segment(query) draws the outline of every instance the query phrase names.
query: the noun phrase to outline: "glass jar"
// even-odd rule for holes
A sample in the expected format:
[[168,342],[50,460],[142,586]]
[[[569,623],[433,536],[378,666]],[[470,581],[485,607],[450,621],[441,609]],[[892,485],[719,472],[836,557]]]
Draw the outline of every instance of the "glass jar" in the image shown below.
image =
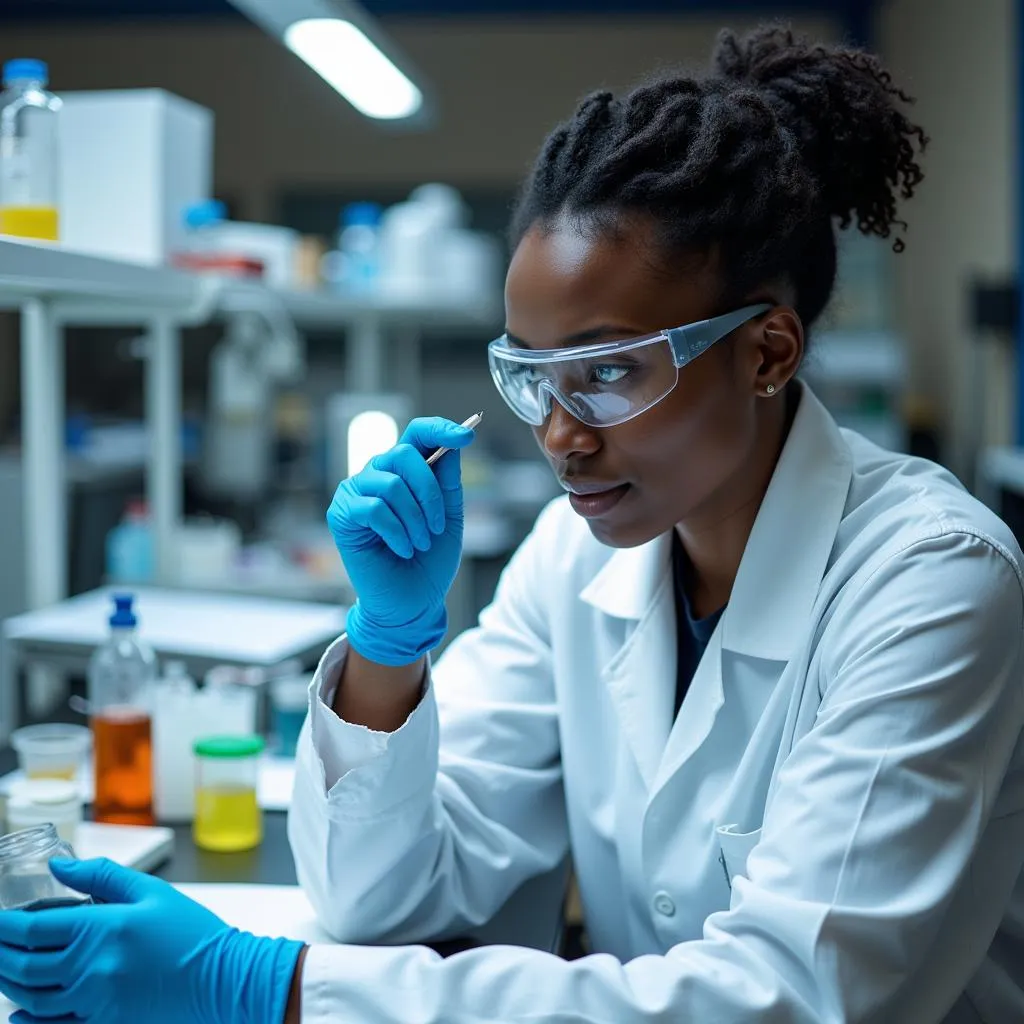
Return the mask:
[[203,849],[219,852],[236,852],[255,848],[262,842],[262,815],[257,798],[259,758],[264,749],[264,741],[259,735],[229,735],[203,738],[196,741],[193,748],[196,760],[196,793],[193,835],[196,845]]
[[24,779],[13,783],[8,797],[6,814],[8,828],[12,831],[29,829],[39,825],[52,824],[62,840],[71,845],[75,842],[78,825],[83,821],[83,799],[78,783],[59,779]]
[[55,857],[76,858],[72,847],[60,838],[53,824],[48,823],[8,834],[0,838],[0,909],[38,910],[61,906],[77,905],[89,902],[89,898],[65,886],[56,880],[49,869],[49,860]]

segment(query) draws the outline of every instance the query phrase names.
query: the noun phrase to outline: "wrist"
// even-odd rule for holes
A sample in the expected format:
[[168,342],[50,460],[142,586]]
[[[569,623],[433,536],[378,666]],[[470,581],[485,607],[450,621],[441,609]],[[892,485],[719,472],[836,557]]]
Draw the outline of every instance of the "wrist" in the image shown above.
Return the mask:
[[228,1019],[244,1024],[266,1024],[284,1021],[298,962],[306,945],[299,941],[261,937],[233,929],[225,929],[214,941],[205,960],[211,975],[211,985],[206,989],[211,993],[210,1022]]
[[309,946],[304,946],[300,951],[294,969],[284,1019],[284,1024],[301,1024],[301,1008],[302,978],[305,961],[309,950]]
[[443,604],[437,609],[431,609],[403,624],[384,624],[377,621],[357,599],[348,612],[346,630],[350,646],[369,662],[392,667],[400,667],[417,662],[440,644],[447,630],[447,611]]

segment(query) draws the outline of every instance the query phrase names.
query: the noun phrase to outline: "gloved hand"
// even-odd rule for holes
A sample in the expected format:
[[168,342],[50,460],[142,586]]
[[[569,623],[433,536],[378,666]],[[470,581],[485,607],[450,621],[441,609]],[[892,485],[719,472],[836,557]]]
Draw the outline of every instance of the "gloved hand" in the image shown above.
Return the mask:
[[464,514],[459,452],[449,452],[430,467],[424,457],[439,447],[461,448],[473,441],[473,431],[441,418],[413,419],[396,447],[371,459],[365,469],[339,484],[326,518],[357,598],[346,619],[349,644],[367,659],[386,666],[412,663],[439,644],[447,628],[445,599],[458,569],[462,547]]
[[0,911],[0,990],[22,1009],[10,1018],[16,1024],[40,1024],[44,1021],[81,1021],[98,1024],[278,1024],[284,1020],[289,990],[302,943],[279,939],[258,938],[229,927],[216,916],[161,880],[123,868],[104,858],[81,862],[55,859],[50,868],[60,882],[104,902],[98,905],[28,911]]

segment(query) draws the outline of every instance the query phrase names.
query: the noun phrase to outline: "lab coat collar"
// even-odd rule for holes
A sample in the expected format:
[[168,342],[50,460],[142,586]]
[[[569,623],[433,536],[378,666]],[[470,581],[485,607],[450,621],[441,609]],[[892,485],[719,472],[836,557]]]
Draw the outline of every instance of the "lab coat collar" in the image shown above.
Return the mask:
[[[802,394],[798,411],[751,532],[721,624],[722,648],[752,657],[787,661],[806,625],[831,553],[846,501],[852,474],[852,455],[832,417],[809,388],[798,382]],[[612,617],[641,620],[653,603],[663,578],[670,569],[670,533],[638,547],[617,550],[581,592],[581,599]]]

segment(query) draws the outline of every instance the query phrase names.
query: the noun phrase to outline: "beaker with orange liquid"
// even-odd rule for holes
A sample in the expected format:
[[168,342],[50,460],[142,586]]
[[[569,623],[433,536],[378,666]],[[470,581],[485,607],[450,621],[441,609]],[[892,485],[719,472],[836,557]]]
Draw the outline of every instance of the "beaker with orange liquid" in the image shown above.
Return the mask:
[[94,752],[95,792],[93,814],[95,821],[119,824],[149,825],[154,823],[153,804],[152,730],[151,708],[157,665],[155,654],[136,634],[137,623],[131,594],[115,594],[115,611],[110,618],[110,637],[91,657],[88,675],[88,695]]

